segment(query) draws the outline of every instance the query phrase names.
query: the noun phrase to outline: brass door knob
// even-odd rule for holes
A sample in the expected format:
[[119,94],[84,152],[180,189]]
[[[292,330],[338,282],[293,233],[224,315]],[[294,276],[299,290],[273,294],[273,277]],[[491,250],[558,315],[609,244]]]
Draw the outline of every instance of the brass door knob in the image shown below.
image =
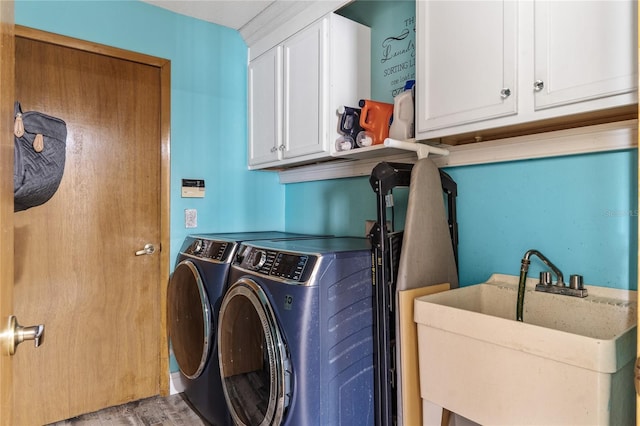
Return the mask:
[[40,346],[44,341],[44,330],[45,326],[43,324],[25,327],[19,325],[15,316],[11,315],[9,319],[6,342],[9,355],[15,354],[17,346],[24,341],[29,340],[33,340],[36,348]]

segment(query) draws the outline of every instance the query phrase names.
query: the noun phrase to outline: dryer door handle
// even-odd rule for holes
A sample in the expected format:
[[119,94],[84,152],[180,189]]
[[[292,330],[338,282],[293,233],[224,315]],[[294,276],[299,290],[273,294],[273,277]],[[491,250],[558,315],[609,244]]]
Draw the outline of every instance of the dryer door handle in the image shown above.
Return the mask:
[[155,247],[153,244],[149,243],[147,243],[143,248],[143,249],[136,251],[135,254],[137,256],[146,255],[150,255],[154,253],[155,251]]

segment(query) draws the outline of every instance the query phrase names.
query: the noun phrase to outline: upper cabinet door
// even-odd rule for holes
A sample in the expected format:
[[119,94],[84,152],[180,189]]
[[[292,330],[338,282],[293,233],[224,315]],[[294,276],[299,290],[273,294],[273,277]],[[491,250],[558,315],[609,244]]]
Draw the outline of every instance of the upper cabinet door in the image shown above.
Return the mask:
[[516,72],[517,60],[517,3],[513,1],[456,1],[417,1],[417,100],[416,133],[424,132],[500,117],[517,114]]
[[326,151],[325,143],[322,130],[325,124],[322,120],[321,112],[326,108],[326,89],[327,71],[326,44],[325,39],[326,35],[327,19],[322,19],[283,42],[284,70],[284,107],[283,128],[284,158],[289,158],[309,154]]
[[535,80],[535,106],[536,110],[633,92],[637,89],[637,1],[535,1],[534,6]]
[[281,137],[282,83],[282,48],[277,46],[249,63],[248,72],[248,115],[249,143],[248,162],[250,166],[276,161],[279,157],[279,151],[282,144]]

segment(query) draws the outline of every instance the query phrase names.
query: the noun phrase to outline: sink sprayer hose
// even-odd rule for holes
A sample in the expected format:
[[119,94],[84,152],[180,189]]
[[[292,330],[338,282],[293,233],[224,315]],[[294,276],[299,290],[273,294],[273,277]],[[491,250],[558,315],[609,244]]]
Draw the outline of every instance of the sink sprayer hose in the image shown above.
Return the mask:
[[523,313],[524,297],[526,285],[526,279],[530,262],[526,257],[522,259],[520,273],[518,288],[517,302],[517,306],[516,319],[521,322],[523,321]]

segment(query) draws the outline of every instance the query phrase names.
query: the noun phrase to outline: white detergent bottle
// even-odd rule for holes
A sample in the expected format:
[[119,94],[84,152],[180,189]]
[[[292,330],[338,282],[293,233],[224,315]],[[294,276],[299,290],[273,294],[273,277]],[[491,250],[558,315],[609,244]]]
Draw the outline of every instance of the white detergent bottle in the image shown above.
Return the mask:
[[405,90],[394,97],[394,103],[393,120],[390,126],[389,133],[389,138],[404,141],[414,137],[414,103],[412,86],[413,88],[413,81],[409,81],[405,87]]

